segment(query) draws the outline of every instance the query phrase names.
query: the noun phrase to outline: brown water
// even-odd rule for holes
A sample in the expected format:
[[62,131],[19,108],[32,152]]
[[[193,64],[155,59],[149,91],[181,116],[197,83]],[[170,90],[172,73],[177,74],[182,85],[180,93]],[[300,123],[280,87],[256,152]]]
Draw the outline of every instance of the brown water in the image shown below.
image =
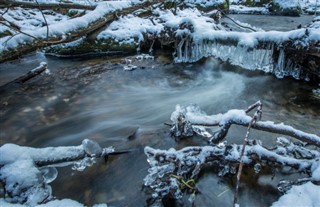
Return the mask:
[[[74,172],[69,167],[59,169],[58,179],[52,183],[54,195],[58,198],[70,198],[89,205],[97,203],[106,203],[111,206],[145,206],[148,197],[142,189],[143,178],[147,175],[148,164],[142,149],[146,146],[165,149],[196,145],[205,145],[206,141],[198,136],[177,143],[168,134],[169,128],[163,124],[170,121],[170,115],[177,104],[186,105],[192,103],[198,104],[209,114],[221,113],[234,108],[242,109],[260,99],[263,104],[263,119],[288,124],[310,133],[319,134],[320,118],[320,101],[311,97],[311,90],[315,85],[290,79],[277,79],[271,75],[253,71],[248,71],[222,63],[214,59],[208,59],[196,64],[172,64],[169,56],[162,53],[155,53],[155,60],[133,61],[139,68],[133,71],[124,71],[120,59],[62,60],[46,57],[41,54],[35,54],[18,61],[0,65],[0,85],[35,67],[42,61],[47,61],[52,75],[39,76],[24,85],[2,93],[0,98],[1,110],[0,136],[1,144],[9,142],[28,146],[39,147],[67,145],[79,145],[84,138],[90,138],[97,141],[103,146],[113,146],[117,149],[133,149],[130,154],[111,157],[107,164],[101,161],[82,172]],[[272,180],[270,175],[257,176],[247,169],[248,176],[244,180],[240,195],[240,203],[244,206],[268,206],[280,196],[275,187],[281,175]],[[220,178],[213,172],[209,171],[202,176],[198,183],[201,193],[196,197],[195,206],[231,206],[233,195],[232,178]],[[232,127],[228,135],[228,142],[242,143],[246,128]],[[269,146],[275,141],[276,135],[253,131],[250,137],[260,139]],[[135,136],[129,139],[134,132]]]

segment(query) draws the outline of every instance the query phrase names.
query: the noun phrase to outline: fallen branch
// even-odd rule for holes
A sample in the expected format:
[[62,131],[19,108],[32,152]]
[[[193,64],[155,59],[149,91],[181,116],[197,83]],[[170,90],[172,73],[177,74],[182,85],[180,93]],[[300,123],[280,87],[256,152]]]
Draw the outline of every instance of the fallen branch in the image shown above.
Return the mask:
[[89,10],[93,10],[97,7],[94,5],[88,5],[72,3],[39,3],[39,5],[35,2],[22,1],[6,0],[0,0],[0,8],[13,7],[31,8],[35,8],[48,9],[60,8],[67,9],[80,9]]
[[[0,63],[8,60],[13,59],[25,54],[47,46],[59,44],[73,41],[102,27],[108,23],[116,19],[120,15],[125,15],[131,13],[136,10],[150,6],[165,1],[163,0],[156,0],[154,1],[146,1],[142,3],[132,6],[128,3],[122,2],[113,2],[115,6],[108,2],[103,2],[99,3],[95,10],[88,13],[83,16],[76,18],[60,23],[53,25],[49,25],[49,36],[47,41],[45,35],[44,28],[40,28],[33,33],[37,39],[31,38],[25,35],[20,34],[9,40],[15,42],[18,46],[4,48],[0,55]],[[18,43],[23,39],[23,44]],[[67,28],[62,31],[61,28]],[[39,32],[38,36],[36,34]],[[58,25],[61,24],[61,27]]]
[[[242,161],[245,166],[253,166],[258,174],[262,167],[269,166],[267,167],[276,168],[281,171],[282,169],[288,173],[286,167],[290,167],[295,172],[306,172],[312,175],[318,164],[316,160],[320,157],[320,153],[317,151],[309,150],[303,147],[308,157],[312,154],[313,158],[307,159],[292,155],[292,145],[296,145],[284,138],[279,138],[277,147],[272,150],[266,148],[262,146],[255,140],[249,140],[245,149],[243,145],[229,144],[228,145],[222,144],[212,146],[196,147],[187,147],[180,150],[171,149],[167,150],[160,150],[149,147],[144,148],[147,156],[150,167],[148,171],[149,173],[144,179],[144,184],[151,192],[153,202],[158,203],[164,198],[171,197],[178,200],[181,199],[185,190],[181,188],[179,179],[185,180],[197,180],[201,169],[207,166],[212,166],[212,169],[218,169],[218,175],[223,176],[227,174],[236,174],[236,168],[241,158],[241,152],[243,149],[243,157]],[[303,180],[313,181],[317,181],[317,176],[312,177]],[[290,182],[292,185],[298,182]],[[296,146],[296,148],[301,148],[301,146]]]
[[33,69],[27,73],[14,80],[7,83],[1,86],[0,87],[0,91],[2,91],[9,87],[13,84],[22,84],[31,79],[41,74],[45,71],[47,70],[47,63],[43,62],[42,61],[38,67]]
[[[251,110],[242,110],[236,109],[230,110],[223,114],[218,114],[209,116],[202,112],[199,107],[192,105],[185,108],[178,106],[171,116],[171,120],[173,121],[172,134],[177,137],[182,136],[191,136],[194,134],[189,131],[198,133],[197,128],[200,127],[212,127],[217,126],[221,128],[212,134],[207,132],[206,136],[210,143],[215,143],[220,141],[224,139],[227,134],[229,129],[232,124],[248,127],[251,121],[251,117],[245,113]],[[258,121],[251,127],[254,129],[260,130],[283,135],[287,135],[291,137],[295,138],[303,142],[320,147],[320,138],[318,135],[307,133],[284,124],[276,124],[270,121]]]

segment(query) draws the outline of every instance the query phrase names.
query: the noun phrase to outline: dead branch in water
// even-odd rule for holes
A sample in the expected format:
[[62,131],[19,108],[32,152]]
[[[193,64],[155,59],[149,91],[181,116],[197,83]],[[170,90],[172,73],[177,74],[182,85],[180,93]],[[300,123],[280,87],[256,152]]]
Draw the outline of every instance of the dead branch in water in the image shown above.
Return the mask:
[[2,91],[10,87],[11,85],[16,84],[22,84],[31,79],[41,74],[46,70],[47,70],[47,63],[43,62],[38,66],[38,67],[31,70],[27,73],[19,77],[14,80],[7,83],[1,86],[0,87],[0,91]]

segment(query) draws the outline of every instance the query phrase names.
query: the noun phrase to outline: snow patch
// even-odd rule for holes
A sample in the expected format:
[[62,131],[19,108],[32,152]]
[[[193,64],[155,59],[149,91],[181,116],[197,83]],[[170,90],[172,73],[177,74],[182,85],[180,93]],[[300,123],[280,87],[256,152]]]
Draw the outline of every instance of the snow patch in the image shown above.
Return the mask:
[[304,184],[299,186],[294,186],[284,195],[277,201],[272,204],[272,207],[297,206],[306,206],[304,207],[310,206],[308,207],[317,206],[320,202],[320,186],[314,184],[310,182],[308,182]]

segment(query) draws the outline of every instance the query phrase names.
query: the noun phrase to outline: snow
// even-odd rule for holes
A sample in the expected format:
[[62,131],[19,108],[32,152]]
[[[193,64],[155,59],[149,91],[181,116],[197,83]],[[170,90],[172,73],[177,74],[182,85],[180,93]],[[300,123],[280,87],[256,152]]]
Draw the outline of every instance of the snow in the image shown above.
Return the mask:
[[[107,2],[101,2],[97,5],[96,9],[88,13],[83,16],[65,21],[56,23],[49,26],[49,37],[59,37],[57,36],[66,37],[70,33],[74,31],[79,29],[83,29],[87,27],[92,23],[100,19],[105,15],[109,13],[114,11],[123,9],[131,6],[133,4],[129,1],[109,1]],[[0,39],[0,52],[3,51],[15,48],[20,44],[25,44],[33,42],[33,38],[24,34],[19,34],[11,38],[5,37]],[[47,38],[47,27],[43,27],[38,29],[28,31],[28,34],[36,38],[43,39]]]
[[154,25],[150,19],[146,19],[140,18],[132,15],[128,15],[123,17],[122,17],[117,21],[113,21],[106,30],[102,31],[97,37],[97,39],[101,40],[102,39],[110,39],[108,38],[115,39],[122,43],[139,43],[143,41],[144,41],[144,34],[159,36],[163,28],[163,25],[159,24]]
[[[11,9],[6,12],[2,17],[9,21],[13,23],[18,26],[21,30],[21,31],[28,32],[40,27],[43,27],[46,23],[40,11],[38,10],[32,9],[28,9],[16,7],[13,9]],[[44,10],[42,11],[45,16],[46,20],[49,25],[52,24],[57,23],[61,21],[65,21],[70,18],[69,17],[65,15],[60,14],[50,10]],[[5,11],[5,9],[0,9],[1,13]]]
[[[64,162],[63,166],[74,164],[74,170],[83,170],[88,166],[94,164],[96,157],[106,155],[114,151],[114,147],[102,148],[95,142],[91,140],[85,139],[80,146],[61,147],[33,148],[20,146],[13,144],[5,144],[0,147],[0,179],[5,185],[5,189],[9,196],[7,196],[6,201],[12,203],[19,203],[31,206],[35,206],[40,203],[45,203],[53,198],[51,188],[49,184],[57,177],[58,171],[54,168],[60,165],[59,163]],[[42,165],[45,163],[51,164],[52,165],[39,168],[37,165]],[[60,206],[56,202],[48,206]],[[79,161],[77,162],[72,162],[76,157]]]
[[[79,202],[69,199],[64,199],[60,200],[56,199],[58,200],[49,201],[48,203],[44,204],[36,205],[32,207],[85,207],[85,205],[79,203]],[[0,198],[0,206],[3,207],[30,207],[30,206],[19,204],[15,204],[6,202],[4,199]],[[107,204],[96,204],[91,207],[108,207]]]
[[264,7],[248,7],[240,5],[231,5],[229,11],[230,9],[230,13],[241,14],[268,14],[270,13],[268,9]]
[[320,155],[319,158],[315,159],[314,163],[313,164],[311,169],[312,175],[313,180],[320,181]]
[[273,0],[273,2],[278,4],[279,5],[283,8],[289,8],[300,7],[300,5],[299,0],[293,0],[287,1],[289,0]]
[[294,186],[284,195],[280,197],[280,199],[272,204],[272,207],[283,207],[292,206],[315,207],[319,205],[320,201],[320,186],[316,185],[311,182],[307,182],[307,183],[298,186]]

